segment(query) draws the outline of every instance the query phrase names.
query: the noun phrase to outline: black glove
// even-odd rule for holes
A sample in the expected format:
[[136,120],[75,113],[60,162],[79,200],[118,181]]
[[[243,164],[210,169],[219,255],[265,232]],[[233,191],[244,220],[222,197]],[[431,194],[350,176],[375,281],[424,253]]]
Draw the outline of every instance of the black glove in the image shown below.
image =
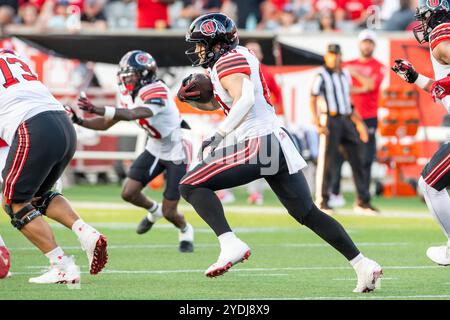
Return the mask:
[[183,102],[192,101],[198,101],[200,98],[200,91],[196,90],[197,91],[193,91],[195,84],[191,80],[193,75],[192,74],[185,78],[184,78],[177,94],[178,99]]
[[401,59],[397,59],[396,61],[395,59],[395,64],[391,69],[408,83],[414,83],[417,79],[419,74],[416,71],[413,66],[409,61]]
[[77,104],[81,110],[83,110],[89,113],[99,114],[99,111],[97,107],[91,103],[89,99],[85,97],[80,97]]
[[83,121],[83,119],[77,116],[76,112],[71,107],[67,105],[63,105],[63,106],[65,109],[67,114],[71,119],[73,123],[80,125],[82,125]]
[[201,147],[198,157],[199,160],[203,160],[203,154],[204,150],[208,147],[212,148],[211,149],[210,153],[212,154],[215,152],[214,151],[222,141],[224,137],[221,134],[217,133],[215,135],[203,141]]

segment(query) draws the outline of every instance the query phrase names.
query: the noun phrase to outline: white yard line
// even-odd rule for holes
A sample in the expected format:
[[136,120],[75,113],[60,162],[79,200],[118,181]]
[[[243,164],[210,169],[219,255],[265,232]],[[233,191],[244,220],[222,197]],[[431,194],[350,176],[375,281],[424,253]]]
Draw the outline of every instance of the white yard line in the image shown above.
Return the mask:
[[[264,206],[225,206],[225,210],[229,212],[242,214],[255,215],[274,215],[287,214],[287,211],[281,206],[274,206],[270,207]],[[97,202],[77,201],[73,201],[72,204],[76,209],[121,210],[127,209],[130,210],[140,210],[132,205],[124,203]],[[426,213],[426,211],[410,211],[406,212],[390,211],[384,211],[379,215],[373,217],[406,218],[432,218],[430,214]],[[354,213],[353,210],[343,209],[341,210],[337,210],[338,216],[362,216]],[[188,205],[180,205],[180,209],[184,211],[193,211],[192,207]]]
[[[272,272],[293,271],[312,271],[335,270],[351,270],[351,266],[345,267],[342,266],[338,267],[293,267],[271,268],[238,268],[232,269],[228,272],[236,272],[240,273],[251,272],[264,272],[268,271]],[[202,273],[206,270],[202,269],[185,269],[163,270],[125,270],[109,269],[105,269],[102,274],[160,274],[188,273]],[[384,266],[383,269],[387,270],[391,269],[395,270],[402,269],[431,269],[446,268],[441,266]],[[35,274],[39,272],[13,272],[13,274],[22,275],[26,275]],[[47,268],[44,266],[34,266],[29,268]],[[81,273],[88,273],[87,271]]]
[[[109,244],[108,249],[166,249],[176,248],[179,244],[153,244],[131,245],[113,245]],[[306,248],[325,247],[329,247],[329,245],[325,243],[286,243],[284,244],[255,244],[254,247],[293,247]],[[372,247],[375,246],[400,246],[417,245],[416,243],[408,242],[394,242],[390,243],[376,242],[365,242],[361,243],[356,243],[356,245],[361,247],[368,246]],[[30,246],[24,247],[9,247],[11,252],[18,251],[33,251],[38,250],[34,247]],[[196,247],[201,248],[219,248],[219,244],[195,244]],[[80,246],[63,246],[64,249],[69,250],[75,250],[80,249]]]

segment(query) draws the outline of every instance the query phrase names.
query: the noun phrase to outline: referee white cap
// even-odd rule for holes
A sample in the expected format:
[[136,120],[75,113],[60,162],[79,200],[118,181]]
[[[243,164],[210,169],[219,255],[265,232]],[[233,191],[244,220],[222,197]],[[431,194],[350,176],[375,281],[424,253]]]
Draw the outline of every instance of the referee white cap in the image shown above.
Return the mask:
[[368,29],[364,29],[366,30],[363,30],[359,33],[358,38],[360,42],[367,40],[369,40],[375,43],[377,42],[377,37],[376,33],[372,30]]

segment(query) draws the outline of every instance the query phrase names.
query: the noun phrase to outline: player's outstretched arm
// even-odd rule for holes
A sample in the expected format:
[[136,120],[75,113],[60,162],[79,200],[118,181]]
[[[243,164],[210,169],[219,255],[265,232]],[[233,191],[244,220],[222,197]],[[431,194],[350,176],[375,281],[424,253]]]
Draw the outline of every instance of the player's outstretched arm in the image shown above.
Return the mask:
[[132,109],[118,108],[107,106],[97,106],[93,105],[89,99],[85,96],[81,96],[78,101],[78,105],[80,109],[93,114],[99,115],[103,117],[107,120],[126,121],[148,118],[153,116],[153,111],[149,108],[143,107],[139,107]]
[[68,105],[63,105],[66,110],[67,114],[71,119],[73,123],[83,127],[88,128],[94,130],[106,130],[108,129],[116,123],[119,121],[113,120],[108,120],[103,117],[98,117],[87,119],[80,117],[77,113],[72,107]]
[[420,88],[430,93],[434,82],[435,81],[423,75],[418,73],[410,62],[406,60],[402,59],[396,59],[394,65],[391,69],[399,76],[405,81],[409,83],[416,84]]

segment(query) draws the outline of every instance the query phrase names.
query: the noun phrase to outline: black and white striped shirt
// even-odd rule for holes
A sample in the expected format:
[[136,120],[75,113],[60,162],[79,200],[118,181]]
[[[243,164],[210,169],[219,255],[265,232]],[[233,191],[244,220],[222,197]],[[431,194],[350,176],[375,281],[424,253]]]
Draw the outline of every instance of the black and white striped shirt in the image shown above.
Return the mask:
[[350,88],[352,83],[351,77],[348,71],[344,70],[341,72],[336,72],[321,66],[320,72],[316,76],[314,80],[311,92],[311,96],[318,96],[322,97],[325,103],[320,107],[326,109],[320,112],[334,115],[348,115],[352,113]]

